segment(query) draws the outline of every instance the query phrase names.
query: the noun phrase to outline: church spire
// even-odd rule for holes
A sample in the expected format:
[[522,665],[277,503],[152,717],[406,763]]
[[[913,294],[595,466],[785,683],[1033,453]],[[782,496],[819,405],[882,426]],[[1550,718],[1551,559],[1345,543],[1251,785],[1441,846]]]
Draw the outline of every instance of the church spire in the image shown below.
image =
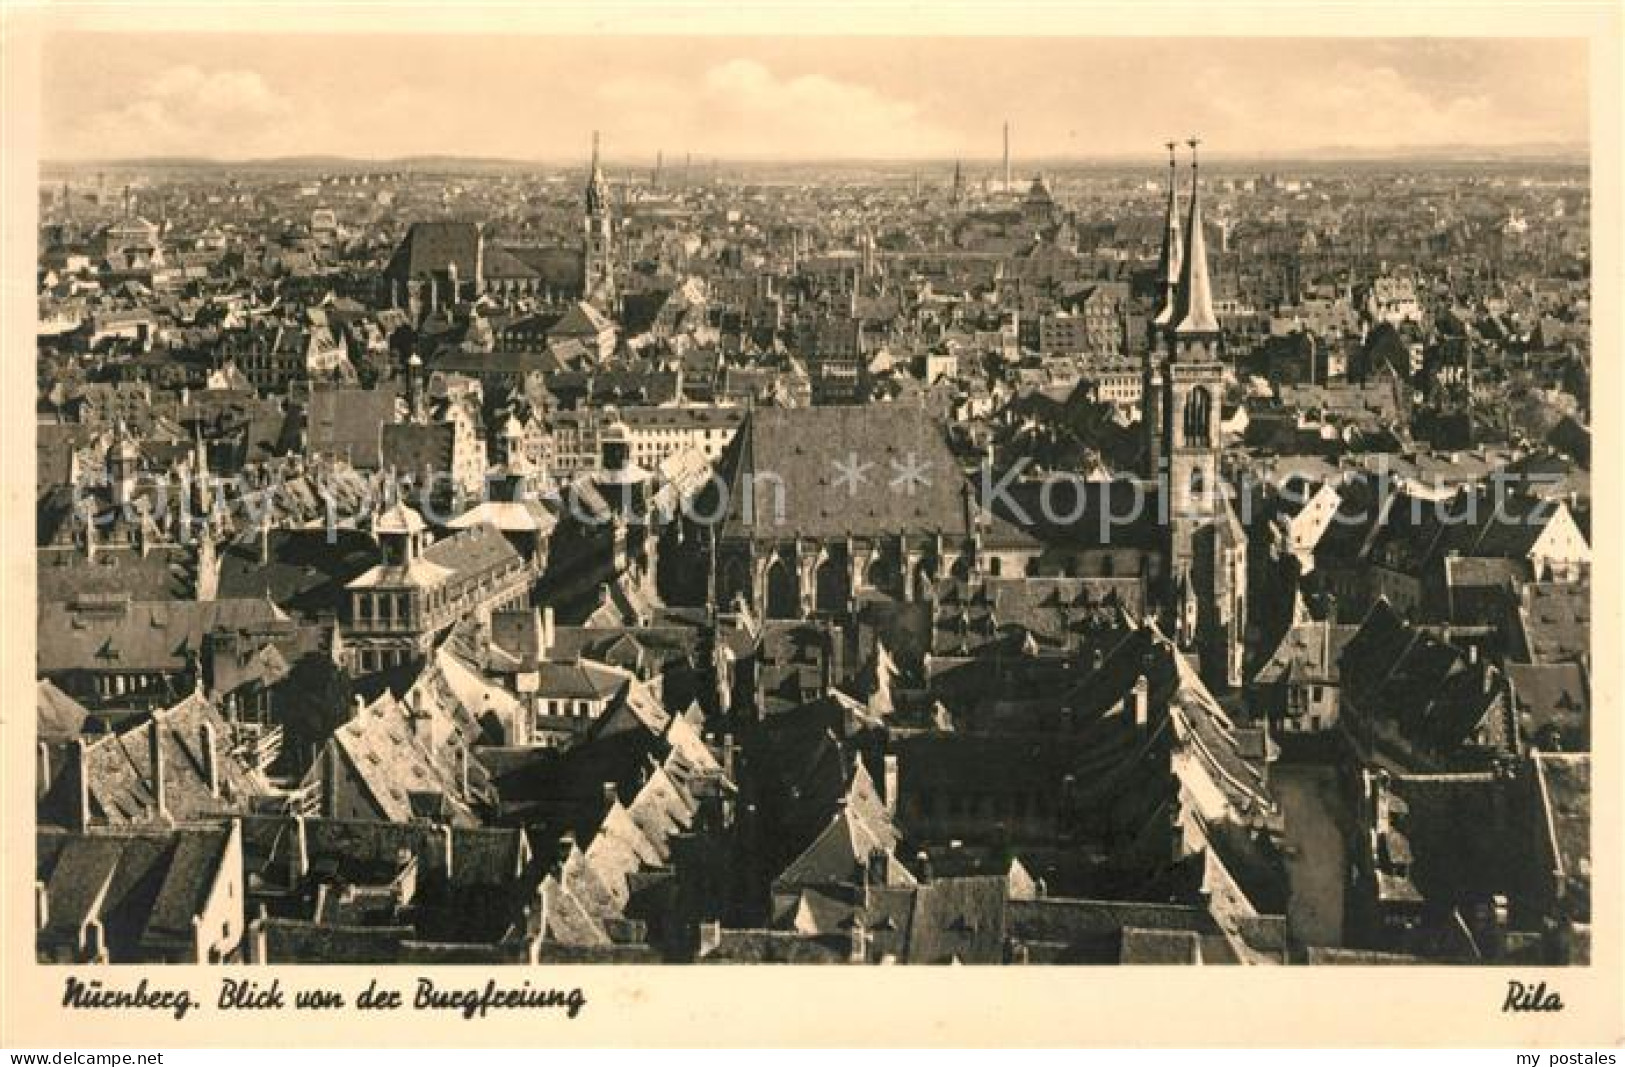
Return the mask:
[[1154,321],[1157,326],[1171,325],[1181,272],[1182,247],[1183,243],[1180,229],[1175,150],[1176,142],[1165,142],[1169,155],[1170,170],[1166,219],[1162,245],[1158,267],[1157,281],[1161,291],[1160,306]]
[[614,283],[615,236],[610,189],[601,167],[599,131],[593,130],[590,173],[586,191],[586,210],[583,220],[585,239],[581,295],[607,314],[614,315],[619,304]]
[[1192,148],[1192,185],[1191,202],[1186,230],[1186,248],[1181,266],[1179,291],[1174,317],[1176,334],[1218,334],[1219,326],[1212,305],[1211,285],[1208,270],[1200,202],[1199,167],[1196,152],[1200,140],[1193,137],[1186,142]]
[[602,171],[600,161],[600,132],[594,129],[592,137],[592,152],[588,186],[586,196],[588,214],[595,216],[603,214],[609,208],[609,195],[608,184]]

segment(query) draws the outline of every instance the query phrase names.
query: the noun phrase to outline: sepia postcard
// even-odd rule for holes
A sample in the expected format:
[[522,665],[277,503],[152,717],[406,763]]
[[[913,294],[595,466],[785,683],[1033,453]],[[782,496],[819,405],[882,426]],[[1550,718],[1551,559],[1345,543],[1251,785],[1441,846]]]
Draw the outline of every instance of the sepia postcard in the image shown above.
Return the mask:
[[1622,18],[1616,5],[895,5],[731,7],[676,3],[561,7],[5,5],[4,432],[15,460],[5,468],[4,966],[0,1043],[8,1047],[758,1045],[1477,1045],[1610,1049],[1623,1041],[1619,670],[1618,461]]

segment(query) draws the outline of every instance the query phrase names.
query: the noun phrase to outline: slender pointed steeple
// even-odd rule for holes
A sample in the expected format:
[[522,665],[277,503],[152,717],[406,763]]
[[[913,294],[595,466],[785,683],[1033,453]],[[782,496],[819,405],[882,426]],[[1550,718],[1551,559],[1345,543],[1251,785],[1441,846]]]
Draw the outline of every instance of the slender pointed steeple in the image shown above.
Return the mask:
[[587,193],[587,209],[590,214],[596,215],[605,212],[609,205],[609,195],[608,184],[601,169],[600,158],[600,132],[594,129],[592,139],[592,152]]
[[1176,143],[1172,141],[1165,143],[1169,153],[1169,178],[1168,199],[1163,241],[1159,259],[1157,279],[1161,292],[1159,309],[1153,321],[1159,326],[1171,325],[1181,272],[1183,248],[1179,217],[1179,201],[1177,187],[1177,164],[1175,155]]
[[582,295],[608,313],[612,313],[617,304],[614,282],[615,237],[610,188],[601,168],[599,131],[594,130],[590,171],[585,200],[586,211],[584,216],[585,244],[583,262]]
[[1203,334],[1218,334],[1219,327],[1212,305],[1211,287],[1206,256],[1199,188],[1199,166],[1196,153],[1200,141],[1193,137],[1187,141],[1192,150],[1192,183],[1191,202],[1186,230],[1186,248],[1181,266],[1180,281],[1174,316],[1176,333],[1180,335]]

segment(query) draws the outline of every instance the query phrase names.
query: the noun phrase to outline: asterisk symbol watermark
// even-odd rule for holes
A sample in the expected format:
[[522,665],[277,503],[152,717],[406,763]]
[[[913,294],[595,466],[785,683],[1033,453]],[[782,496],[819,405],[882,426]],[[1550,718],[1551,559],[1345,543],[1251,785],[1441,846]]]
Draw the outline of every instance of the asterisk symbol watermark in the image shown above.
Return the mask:
[[832,464],[836,472],[834,481],[836,486],[844,486],[850,497],[855,497],[861,485],[869,481],[868,471],[875,465],[871,462],[862,461],[856,452],[849,452],[845,462],[836,459]]
[[912,497],[919,487],[928,487],[932,484],[929,472],[932,464],[929,460],[923,460],[915,453],[909,452],[901,463],[894,459],[889,461],[894,474],[889,483],[893,491],[902,491]]

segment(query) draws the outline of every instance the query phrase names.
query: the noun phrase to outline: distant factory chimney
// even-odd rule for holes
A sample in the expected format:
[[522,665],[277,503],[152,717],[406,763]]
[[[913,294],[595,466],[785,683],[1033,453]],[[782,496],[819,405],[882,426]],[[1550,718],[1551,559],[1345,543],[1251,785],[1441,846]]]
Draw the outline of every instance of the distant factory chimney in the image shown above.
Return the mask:
[[1012,186],[1012,180],[1010,146],[1010,127],[1007,120],[1003,127],[1003,189],[1008,192]]

